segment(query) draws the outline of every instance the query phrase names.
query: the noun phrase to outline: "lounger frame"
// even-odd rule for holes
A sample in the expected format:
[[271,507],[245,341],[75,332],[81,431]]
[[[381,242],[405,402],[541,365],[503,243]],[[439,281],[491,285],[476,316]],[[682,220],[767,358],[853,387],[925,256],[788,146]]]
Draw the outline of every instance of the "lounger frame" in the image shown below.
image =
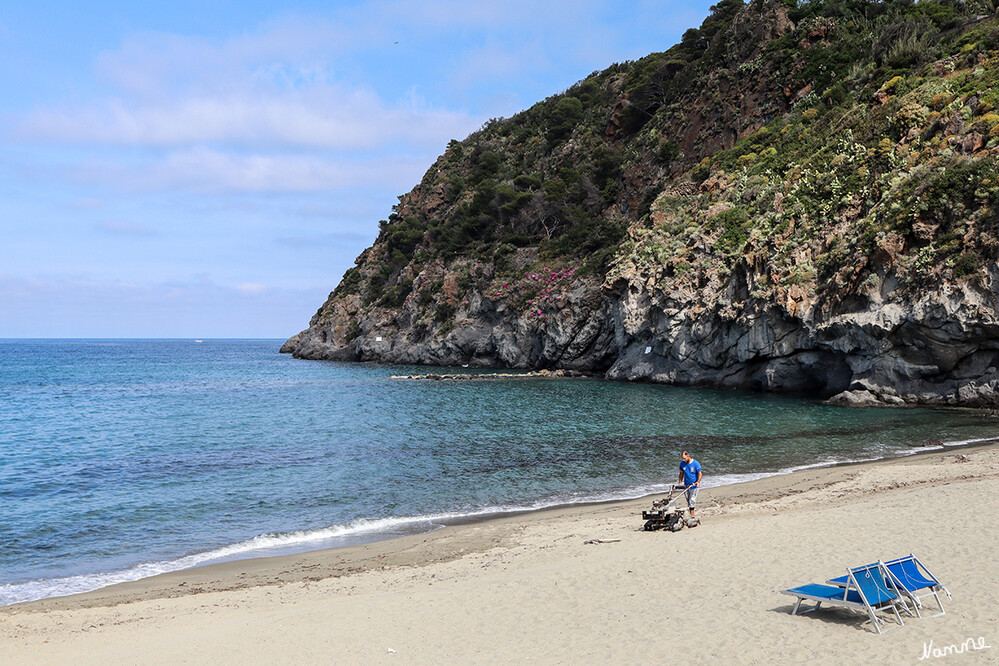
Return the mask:
[[[909,610],[909,614],[922,618],[920,609],[924,607],[923,599],[931,596],[936,600],[940,613],[926,617],[937,617],[946,614],[938,593],[942,591],[951,599],[951,595],[949,592],[918,558],[912,554],[884,563],[888,575],[899,590],[912,601],[913,610]],[[890,567],[894,565],[900,565],[910,559],[917,568],[917,573],[921,568],[923,581],[914,581],[905,576],[898,576]],[[842,587],[847,585],[847,575],[828,580],[826,584]],[[919,584],[924,581],[930,581],[931,585]],[[918,591],[928,589],[929,591],[922,594]]]
[[[842,588],[843,593],[842,598],[822,597],[801,592],[794,589],[783,590],[782,594],[798,597],[791,611],[792,615],[808,613],[819,609],[823,603],[832,606],[843,607],[866,612],[879,635],[896,627],[881,629],[886,622],[878,617],[875,611],[890,608],[894,613],[900,627],[904,624],[896,606],[901,605],[908,610],[901,591],[897,587],[883,563],[879,562],[875,564],[848,570],[847,585]],[[873,606],[869,601],[855,575],[870,575],[871,569],[876,569],[888,592],[896,597]],[[857,592],[863,602],[849,601],[847,597],[851,589]],[[806,600],[816,601],[816,605],[811,609],[800,610],[801,603]],[[872,579],[873,584],[878,584]]]
[[[942,590],[948,597],[952,598],[950,593],[929,570],[915,555],[911,553],[907,556],[884,563],[886,569],[896,585],[912,600],[918,617],[922,617],[919,609],[923,606],[922,598],[933,597],[936,601],[940,612],[927,617],[938,617],[946,614],[938,593]],[[889,567],[896,564],[900,565],[910,559],[916,567],[918,572],[920,568],[926,579],[933,582],[928,586],[919,586],[911,585],[912,581],[902,576],[898,576]],[[924,589],[930,590],[922,594],[917,592]]]

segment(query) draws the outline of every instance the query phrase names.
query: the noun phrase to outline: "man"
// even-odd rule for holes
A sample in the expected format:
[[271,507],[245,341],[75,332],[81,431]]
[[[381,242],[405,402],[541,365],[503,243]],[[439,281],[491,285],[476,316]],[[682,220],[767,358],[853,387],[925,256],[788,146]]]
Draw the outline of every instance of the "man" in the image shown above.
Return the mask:
[[700,482],[702,478],[702,471],[700,463],[691,457],[688,451],[684,450],[681,457],[680,472],[678,482],[686,487],[685,494],[686,499],[690,512],[690,518],[694,517],[696,499]]

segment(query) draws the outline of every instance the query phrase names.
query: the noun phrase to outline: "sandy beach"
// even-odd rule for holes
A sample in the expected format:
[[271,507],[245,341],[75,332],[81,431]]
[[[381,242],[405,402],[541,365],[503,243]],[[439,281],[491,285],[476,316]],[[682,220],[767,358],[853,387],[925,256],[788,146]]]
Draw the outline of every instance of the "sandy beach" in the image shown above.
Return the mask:
[[[0,608],[0,664],[117,663],[835,663],[903,664],[924,662],[999,663],[999,445],[933,451],[893,460],[810,470],[701,491],[698,512],[703,525],[676,533],[642,532],[640,513],[649,499],[550,510],[443,528],[437,532],[362,546],[236,562],[177,572],[79,595]],[[778,593],[783,589],[846,574],[846,568],[914,552],[951,591],[943,618],[904,618],[905,626],[879,637],[862,615],[839,609],[791,617],[792,599]],[[935,658],[932,651],[969,640],[992,647]],[[593,544],[593,538],[620,541]]]

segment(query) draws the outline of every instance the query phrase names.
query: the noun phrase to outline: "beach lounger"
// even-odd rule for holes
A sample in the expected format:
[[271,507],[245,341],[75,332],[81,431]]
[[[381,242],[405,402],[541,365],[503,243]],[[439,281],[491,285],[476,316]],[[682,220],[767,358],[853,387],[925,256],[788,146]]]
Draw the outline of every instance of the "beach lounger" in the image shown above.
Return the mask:
[[[929,617],[938,617],[946,613],[937,592],[943,591],[951,599],[951,594],[929,571],[914,555],[910,555],[883,563],[890,574],[893,582],[900,591],[912,600],[916,616],[922,617],[919,609],[923,607],[922,599],[932,596],[937,602],[940,612]],[[826,581],[830,584],[845,587],[847,583],[848,576],[843,576]],[[921,590],[930,590],[921,594]]]
[[898,612],[898,604],[907,608],[900,591],[896,589],[884,564],[881,562],[848,570],[846,585],[842,587],[819,584],[811,584],[782,591],[782,594],[798,597],[791,612],[792,616],[798,614],[802,601],[808,600],[816,602],[816,606],[800,613],[806,613],[819,609],[823,603],[832,606],[850,608],[866,612],[878,633],[883,633],[881,626],[885,622],[875,614],[877,610],[892,609],[900,627],[904,624]]
[[[905,557],[886,562],[885,565],[897,584],[913,599],[917,614],[922,604],[922,599],[930,596],[934,597],[941,612],[928,617],[938,617],[945,614],[938,592],[942,591],[951,599],[950,593],[912,553]],[[921,590],[929,591],[919,594]]]

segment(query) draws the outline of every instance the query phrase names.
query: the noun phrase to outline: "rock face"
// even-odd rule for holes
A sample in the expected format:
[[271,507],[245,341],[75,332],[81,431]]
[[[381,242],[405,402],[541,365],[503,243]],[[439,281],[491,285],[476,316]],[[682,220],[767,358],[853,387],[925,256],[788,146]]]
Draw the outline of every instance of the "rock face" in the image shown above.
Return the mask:
[[823,317],[813,308],[802,308],[794,316],[773,304],[751,303],[736,314],[720,306],[698,312],[703,299],[679,303],[671,295],[653,299],[642,289],[629,289],[629,295],[616,303],[620,345],[615,363],[606,371],[609,378],[812,394],[832,398],[833,405],[903,404],[955,405],[993,407],[999,395],[999,323],[994,316],[999,306],[994,291],[964,287],[931,292],[912,304],[872,303],[861,310]]
[[601,372],[609,379],[831,396],[831,404],[854,406],[917,404],[980,407],[999,407],[999,300],[994,289],[954,288],[932,291],[913,304],[873,303],[862,310],[819,318],[814,307],[802,307],[793,316],[783,307],[751,299],[737,312],[728,303],[739,300],[738,284],[748,282],[747,276],[737,276],[712,297],[704,293],[662,293],[640,282],[622,281],[602,291],[591,281],[580,281],[564,295],[560,319],[544,322],[476,293],[463,308],[452,331],[441,338],[403,319],[392,326],[380,326],[377,320],[361,319],[381,335],[365,334],[347,343],[330,324],[348,317],[321,320],[288,341],[282,350],[301,358],[427,365],[544,369],[553,368]]
[[[617,355],[609,300],[601,296],[598,281],[584,279],[575,281],[559,294],[560,316],[548,322],[537,316],[537,309],[526,312],[513,306],[503,298],[474,292],[457,306],[453,330],[440,336],[440,326],[431,321],[420,321],[413,309],[405,308],[400,313],[364,313],[357,297],[346,299],[346,303],[337,302],[333,316],[317,316],[310,327],[288,341],[282,349],[302,358],[426,365],[545,369],[556,368],[585,371],[602,371],[613,363]],[[360,329],[368,332],[349,340],[344,322],[357,321]]]
[[[934,1],[906,5],[909,16],[875,2],[864,10],[881,16],[843,17],[838,3],[823,15],[823,2],[804,3],[793,18],[784,2],[723,0],[709,19],[669,51],[595,74],[566,92],[451,145],[382,225],[380,234],[304,329],[280,350],[300,358],[426,365],[568,370],[601,373],[611,379],[808,394],[848,406],[913,404],[999,408],[999,114],[999,17],[931,25],[920,13]],[[892,40],[920,24],[935,61],[913,60],[908,75],[889,63]],[[849,27],[858,21],[871,26],[871,42],[858,41]]]

